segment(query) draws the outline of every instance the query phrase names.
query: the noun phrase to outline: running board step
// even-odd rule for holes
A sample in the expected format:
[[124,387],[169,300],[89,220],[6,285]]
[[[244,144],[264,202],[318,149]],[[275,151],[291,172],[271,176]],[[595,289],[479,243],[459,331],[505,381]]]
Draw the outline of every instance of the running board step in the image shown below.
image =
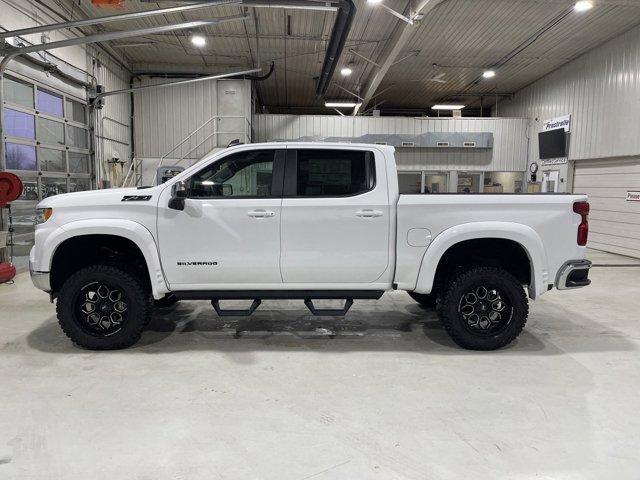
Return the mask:
[[349,298],[345,299],[345,303],[342,309],[317,309],[314,305],[313,300],[309,298],[304,300],[304,303],[312,314],[315,316],[344,316],[349,310],[353,304],[353,299]]
[[247,309],[222,309],[220,306],[219,299],[210,300],[212,305],[217,314],[221,317],[228,316],[251,316],[261,304],[261,299],[253,299],[251,306]]

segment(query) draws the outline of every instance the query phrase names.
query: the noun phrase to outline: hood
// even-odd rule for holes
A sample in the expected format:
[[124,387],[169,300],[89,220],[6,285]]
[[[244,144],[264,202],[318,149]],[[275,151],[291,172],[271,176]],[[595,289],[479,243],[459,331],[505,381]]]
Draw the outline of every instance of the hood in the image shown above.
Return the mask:
[[[72,206],[89,206],[115,204],[121,204],[130,201],[152,201],[162,190],[161,185],[149,188],[120,188],[97,190],[84,191],[57,195],[44,199],[38,204],[38,208],[50,208]],[[146,197],[152,197],[147,199]]]

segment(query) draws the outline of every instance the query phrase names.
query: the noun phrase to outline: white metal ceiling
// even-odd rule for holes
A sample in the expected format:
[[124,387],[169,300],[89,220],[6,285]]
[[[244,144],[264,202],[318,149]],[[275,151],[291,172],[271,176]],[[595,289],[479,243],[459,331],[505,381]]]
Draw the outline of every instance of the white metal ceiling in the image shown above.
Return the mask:
[[[640,0],[599,0],[591,11],[584,13],[569,12],[563,19],[536,38],[540,30],[571,9],[574,0],[443,0],[418,24],[410,27],[409,40],[402,47],[398,59],[414,54],[393,66],[383,78],[374,101],[385,107],[427,109],[435,102],[455,98],[460,93],[485,95],[487,104],[491,103],[492,94],[515,92],[583,53],[640,23]],[[275,61],[275,74],[258,86],[261,100],[270,112],[321,112],[323,102],[314,96],[314,77],[319,73],[335,16],[333,12],[255,8],[248,8],[251,20],[204,28],[199,31],[209,39],[204,49],[193,48],[189,40],[189,32],[178,32],[114,42],[109,45],[123,51],[133,71],[152,72],[200,72],[215,73],[252,66],[259,60],[266,72],[269,62]],[[357,12],[340,65],[352,64],[353,74],[347,78],[341,77],[337,68],[327,98],[351,98],[338,85],[352,91],[363,89],[378,67],[353,54],[350,49],[380,64],[396,29],[405,28],[404,22],[364,0],[355,0]],[[104,30],[131,29],[201,18],[239,15],[243,10],[240,6],[228,5],[187,12],[105,25]],[[519,46],[532,40],[531,44],[499,68],[495,79],[476,82],[484,69],[493,66]],[[124,12],[170,6],[172,2],[146,3],[135,0],[127,0]],[[82,14],[94,17],[111,13],[83,2]],[[407,0],[385,0],[385,5],[402,12],[408,5]],[[465,97],[468,104],[479,100]],[[435,77],[445,82],[429,81]],[[76,17],[81,13],[75,6]]]

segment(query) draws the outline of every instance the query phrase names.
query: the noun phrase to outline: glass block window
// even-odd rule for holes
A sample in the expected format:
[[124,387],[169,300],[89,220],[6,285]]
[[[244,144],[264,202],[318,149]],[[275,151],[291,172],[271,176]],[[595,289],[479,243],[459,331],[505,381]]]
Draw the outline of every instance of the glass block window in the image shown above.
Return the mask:
[[13,79],[10,77],[6,77],[4,87],[4,100],[9,103],[14,104],[33,109],[34,107],[34,91],[33,86]]
[[30,170],[35,171],[37,167],[35,146],[16,144],[8,142],[5,144],[6,150],[6,168],[9,170]]
[[67,125],[67,141],[68,145],[79,148],[84,149],[88,149],[88,135],[86,129],[70,125]]
[[41,114],[42,113],[63,118],[63,96],[42,89],[38,89],[37,96],[38,103],[37,108]]
[[9,136],[31,139],[35,139],[35,119],[33,115],[8,108],[4,109],[5,130],[5,134]]
[[50,172],[66,172],[65,151],[45,148],[38,148],[38,157],[40,168],[40,170]]
[[69,168],[69,172],[76,173],[90,173],[90,159],[89,155],[71,152],[69,152],[68,156]]

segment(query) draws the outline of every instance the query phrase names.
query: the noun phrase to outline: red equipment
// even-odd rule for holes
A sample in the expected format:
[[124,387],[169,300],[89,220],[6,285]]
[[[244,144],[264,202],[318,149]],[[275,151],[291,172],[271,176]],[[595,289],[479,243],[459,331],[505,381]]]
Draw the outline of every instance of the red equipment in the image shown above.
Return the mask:
[[0,208],[4,207],[21,196],[23,189],[23,184],[19,177],[9,172],[0,172]]
[[[6,207],[13,201],[21,196],[23,189],[22,181],[14,174],[6,172],[0,172],[0,208]],[[12,280],[16,274],[16,267],[10,262],[0,262],[0,284]]]

